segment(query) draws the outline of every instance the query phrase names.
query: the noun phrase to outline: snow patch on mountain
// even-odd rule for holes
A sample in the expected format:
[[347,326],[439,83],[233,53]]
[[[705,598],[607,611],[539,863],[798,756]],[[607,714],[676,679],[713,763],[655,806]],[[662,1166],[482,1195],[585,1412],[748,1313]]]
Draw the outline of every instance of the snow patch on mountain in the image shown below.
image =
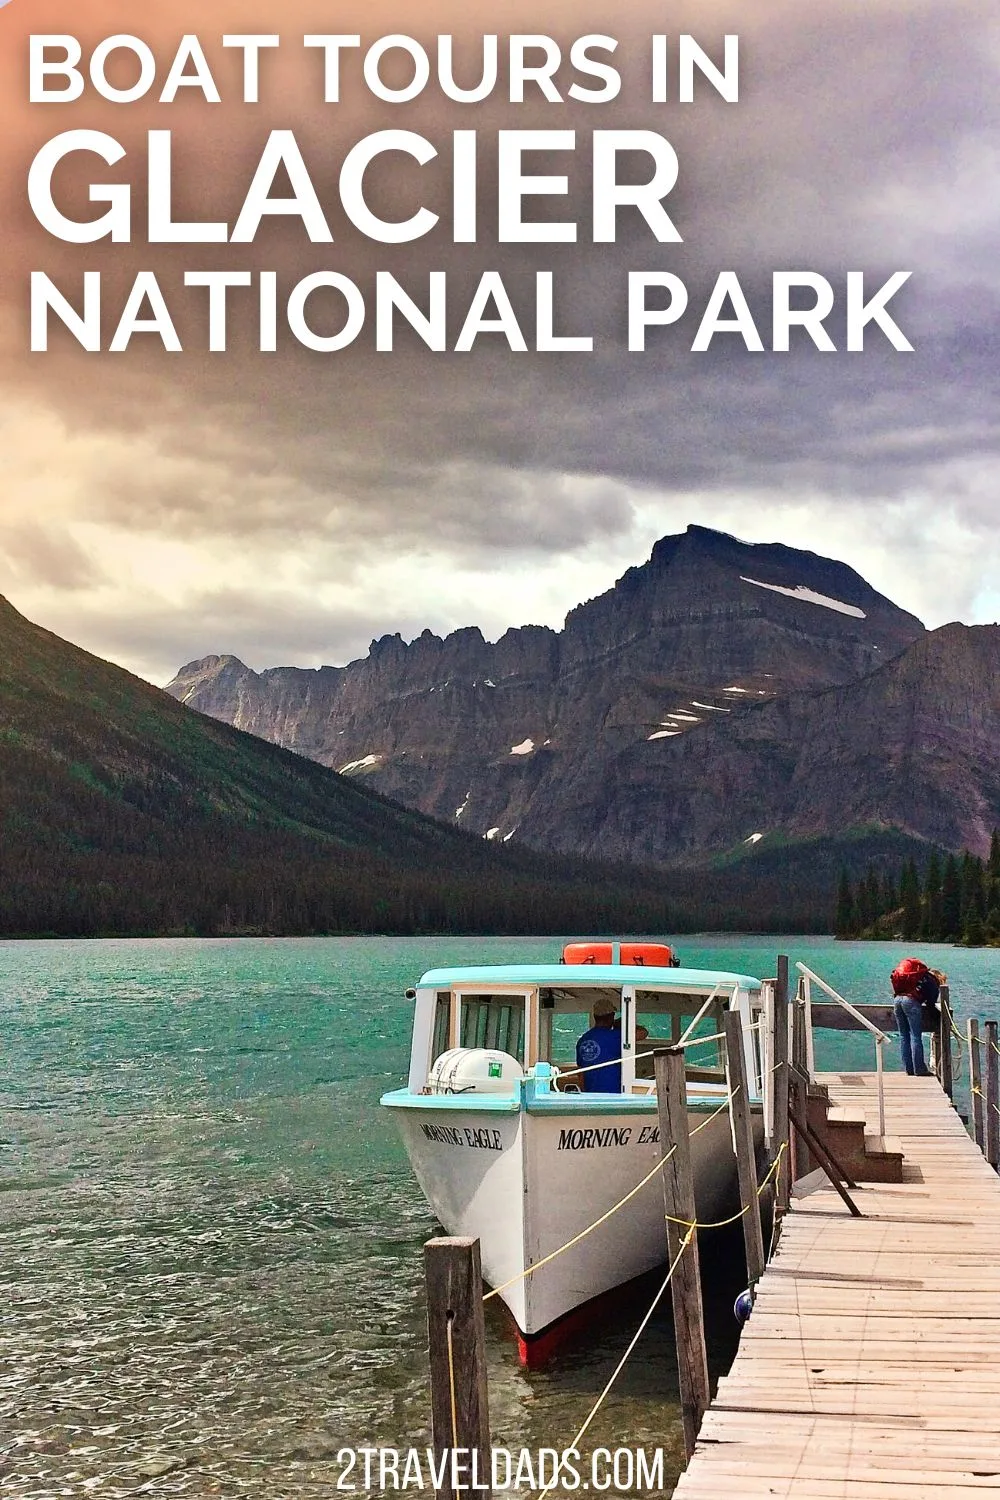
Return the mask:
[[383,759],[382,755],[370,754],[362,758],[354,760],[342,765],[339,769],[340,774],[348,774],[355,771],[371,768],[379,764]]
[[791,587],[766,583],[740,574],[741,581],[796,599],[824,607],[861,620],[867,618],[865,611],[857,607],[815,591],[803,585]]

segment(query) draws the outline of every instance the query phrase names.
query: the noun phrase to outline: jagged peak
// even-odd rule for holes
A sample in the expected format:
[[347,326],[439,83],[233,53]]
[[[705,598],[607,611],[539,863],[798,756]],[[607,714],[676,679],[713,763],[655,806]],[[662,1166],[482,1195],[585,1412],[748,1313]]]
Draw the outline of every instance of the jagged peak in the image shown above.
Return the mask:
[[574,627],[597,611],[616,610],[627,601],[629,606],[672,587],[669,578],[674,568],[683,567],[686,589],[704,567],[706,588],[717,598],[721,587],[730,599],[759,611],[786,611],[789,605],[773,597],[767,602],[762,591],[771,590],[773,595],[792,595],[792,608],[802,601],[825,602],[842,615],[876,614],[887,624],[892,619],[920,634],[925,630],[921,621],[885,597],[847,563],[780,542],[752,543],[726,532],[691,523],[684,532],[664,536],[654,544],[647,562],[628,569],[612,588],[568,612],[565,625]]
[[231,654],[213,654],[190,662],[180,668],[176,674],[176,679],[192,676],[205,675],[234,669],[242,673],[253,673],[251,669],[239,658]]
[[454,646],[481,646],[486,644],[485,638],[479,626],[471,625],[457,628],[442,637],[428,627],[407,644],[399,632],[388,634],[372,641],[369,651],[370,657],[377,657],[386,653],[424,649],[442,649]]
[[386,634],[371,641],[369,648],[369,656],[373,658],[397,652],[406,649],[401,633],[395,632]]
[[526,624],[522,626],[510,626],[497,641],[498,645],[513,638],[537,638],[554,639],[558,638],[559,632],[550,626],[533,624]]

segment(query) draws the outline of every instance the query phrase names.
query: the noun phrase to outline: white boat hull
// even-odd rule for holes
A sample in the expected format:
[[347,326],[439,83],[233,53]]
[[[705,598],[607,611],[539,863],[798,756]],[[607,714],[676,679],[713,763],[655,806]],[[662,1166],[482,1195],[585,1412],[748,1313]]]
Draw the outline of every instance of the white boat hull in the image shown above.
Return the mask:
[[[658,1175],[630,1201],[578,1244],[532,1274],[522,1274],[596,1221],[643,1179],[660,1159],[656,1113],[531,1110],[442,1109],[429,1105],[398,1108],[397,1115],[413,1170],[434,1212],[448,1233],[480,1239],[484,1279],[500,1293],[524,1336],[535,1336],[577,1307],[664,1262],[666,1252],[662,1186]],[[699,1219],[709,1223],[737,1207],[735,1162],[727,1113],[723,1112],[691,1137],[691,1148]],[[690,1111],[691,1130],[707,1120],[705,1111]]]

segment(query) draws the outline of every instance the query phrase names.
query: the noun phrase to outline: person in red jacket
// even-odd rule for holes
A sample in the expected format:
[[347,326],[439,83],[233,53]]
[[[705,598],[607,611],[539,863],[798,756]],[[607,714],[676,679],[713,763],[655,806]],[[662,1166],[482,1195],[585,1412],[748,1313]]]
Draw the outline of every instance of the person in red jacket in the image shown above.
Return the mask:
[[935,1003],[939,990],[938,981],[923,961],[916,958],[905,958],[893,971],[890,977],[894,996],[894,1008],[903,1066],[908,1075],[929,1076],[925,1060],[922,1041],[924,1006]]

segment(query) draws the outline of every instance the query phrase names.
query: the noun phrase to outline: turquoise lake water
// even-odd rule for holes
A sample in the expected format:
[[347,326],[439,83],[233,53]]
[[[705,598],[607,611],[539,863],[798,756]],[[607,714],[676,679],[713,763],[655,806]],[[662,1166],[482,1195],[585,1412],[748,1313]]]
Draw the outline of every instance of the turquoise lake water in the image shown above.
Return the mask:
[[[349,1445],[421,1446],[429,1440],[420,1247],[435,1230],[378,1096],[406,1073],[411,1008],[402,993],[426,969],[450,963],[555,959],[561,944],[556,938],[48,942],[0,944],[0,1284],[0,1494],[19,1497],[169,1495],[300,1499],[330,1493],[338,1450]],[[567,1445],[646,1310],[641,1291],[635,1305],[618,1312],[545,1372],[525,1375],[499,1314],[488,1319],[493,1442],[515,1448]],[[884,999],[900,946],[811,939],[688,937],[678,944],[684,964],[772,974],[778,950],[804,960],[856,1003]],[[591,1433],[591,1442],[665,1447],[673,1473],[681,1452],[669,1316],[658,1314]],[[957,1017],[1000,1018],[1000,952],[911,948],[949,973]],[[723,1370],[734,1346],[731,1244],[708,1264],[720,1287],[710,1316],[714,1365]],[[819,1041],[818,1066],[872,1066],[867,1037],[826,1033]]]

